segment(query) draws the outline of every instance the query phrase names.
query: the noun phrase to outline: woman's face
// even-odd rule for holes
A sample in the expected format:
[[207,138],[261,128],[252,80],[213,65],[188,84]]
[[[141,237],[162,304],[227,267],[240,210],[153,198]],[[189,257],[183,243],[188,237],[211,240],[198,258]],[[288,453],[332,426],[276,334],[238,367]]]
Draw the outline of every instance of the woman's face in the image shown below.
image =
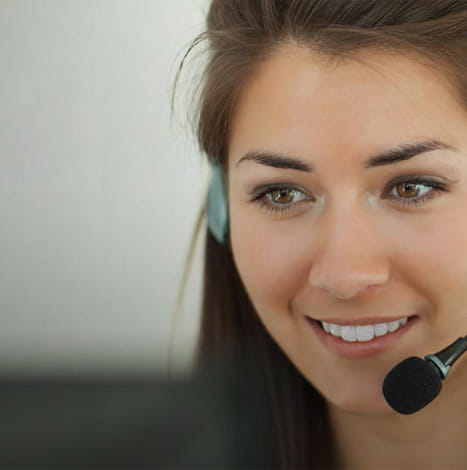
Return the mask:
[[[284,49],[261,65],[244,89],[234,117],[229,145],[229,204],[232,251],[242,281],[265,328],[299,370],[332,404],[341,409],[372,413],[391,412],[382,395],[381,384],[388,371],[405,357],[434,353],[467,332],[467,118],[444,78],[412,59],[376,53],[359,54],[361,60],[330,66],[305,49]],[[376,327],[377,337],[367,340],[375,331],[372,325],[414,316],[396,331],[384,334],[384,326]],[[273,166],[268,154],[301,160],[302,168]],[[315,319],[338,324],[346,339],[326,333]],[[464,357],[457,362],[449,377],[467,373]],[[387,158],[371,165],[365,162],[384,153],[400,158]],[[405,146],[433,142],[410,151]],[[263,160],[242,158],[260,153]],[[348,325],[371,325],[359,329]],[[356,332],[358,341],[349,341]]]

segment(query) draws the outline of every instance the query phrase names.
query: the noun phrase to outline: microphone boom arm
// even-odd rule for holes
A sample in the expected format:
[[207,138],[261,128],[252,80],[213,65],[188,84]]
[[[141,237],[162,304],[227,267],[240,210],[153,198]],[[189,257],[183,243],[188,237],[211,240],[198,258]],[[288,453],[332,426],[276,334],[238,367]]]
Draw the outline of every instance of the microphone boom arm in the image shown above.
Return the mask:
[[428,360],[435,364],[440,373],[441,379],[445,379],[449,372],[451,367],[454,363],[467,349],[467,336],[459,338],[452,344],[436,353],[427,355],[423,359]]

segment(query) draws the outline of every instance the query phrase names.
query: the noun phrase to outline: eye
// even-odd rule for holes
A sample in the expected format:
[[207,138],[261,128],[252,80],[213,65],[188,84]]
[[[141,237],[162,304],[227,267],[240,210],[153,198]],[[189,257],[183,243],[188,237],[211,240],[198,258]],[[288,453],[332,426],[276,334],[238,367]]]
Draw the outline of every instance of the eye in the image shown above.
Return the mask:
[[283,215],[288,213],[298,205],[301,201],[311,199],[307,197],[300,199],[299,196],[305,194],[304,192],[292,184],[279,183],[278,184],[270,185],[254,190],[251,195],[249,202],[257,205],[268,213],[268,215]]
[[[435,197],[440,195],[440,193],[447,191],[446,184],[420,177],[412,177],[393,182],[390,188],[394,188],[390,193],[391,195],[394,191],[396,196],[391,196],[391,199],[394,199],[396,203],[402,206],[418,206],[427,202]],[[419,190],[420,187],[429,188],[423,192]]]
[[[268,215],[281,215],[288,214],[291,210],[296,208],[301,202],[310,200],[311,198],[307,196],[301,198],[298,196],[306,194],[294,185],[288,184],[280,183],[278,184],[270,185],[254,190],[251,195],[249,202],[257,205],[268,213]],[[387,192],[397,205],[408,207],[420,205],[448,190],[445,184],[432,180],[420,177],[407,177],[391,183],[390,187],[391,191]],[[425,191],[419,190],[425,186]]]

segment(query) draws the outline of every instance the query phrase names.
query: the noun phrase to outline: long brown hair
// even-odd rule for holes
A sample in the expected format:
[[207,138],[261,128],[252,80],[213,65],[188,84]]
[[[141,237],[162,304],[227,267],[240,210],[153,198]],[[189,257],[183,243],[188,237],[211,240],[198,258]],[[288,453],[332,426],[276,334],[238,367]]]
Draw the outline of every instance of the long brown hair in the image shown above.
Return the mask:
[[[173,100],[181,71],[187,58],[196,46],[207,42],[207,62],[199,79],[190,119],[201,150],[211,163],[222,164],[227,181],[227,151],[231,121],[239,95],[249,78],[261,62],[272,56],[279,46],[292,45],[309,48],[328,60],[358,60],[356,53],[364,50],[383,51],[408,56],[432,67],[433,73],[442,74],[461,106],[467,104],[467,1],[455,0],[212,0],[207,16],[206,30],[193,40],[180,63],[174,86]],[[221,350],[227,349],[241,354],[247,365],[254,354],[257,373],[264,382],[267,393],[266,405],[270,411],[271,423],[264,423],[273,430],[275,454],[270,448],[260,465],[264,468],[296,468],[319,469],[336,467],[333,438],[327,417],[326,401],[296,369],[269,335],[259,320],[238,273],[229,246],[220,245],[206,229],[203,292],[201,314],[201,326],[196,358],[199,363]],[[205,209],[203,205],[195,232],[199,234]]]

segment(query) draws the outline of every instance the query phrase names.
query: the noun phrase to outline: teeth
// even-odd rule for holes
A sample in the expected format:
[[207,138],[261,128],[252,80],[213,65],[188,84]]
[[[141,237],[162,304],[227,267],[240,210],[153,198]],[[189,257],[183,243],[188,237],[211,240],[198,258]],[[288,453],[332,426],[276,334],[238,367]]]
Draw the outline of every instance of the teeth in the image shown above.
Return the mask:
[[380,336],[385,335],[388,331],[388,324],[386,323],[381,323],[374,326],[375,336]]
[[350,341],[352,342],[357,341],[357,335],[356,328],[352,326],[341,326],[341,337],[346,341]]
[[372,340],[375,334],[374,328],[371,326],[357,326],[356,328],[356,332],[358,341],[362,342],[363,341],[367,341]]
[[373,325],[366,325],[348,326],[333,324],[327,322],[321,321],[324,330],[329,333],[337,337],[341,337],[343,340],[351,342],[359,341],[360,342],[369,341],[375,337],[383,336],[389,332],[394,332],[401,326],[405,325],[408,321],[408,317],[388,323],[381,323]]
[[329,326],[331,334],[335,336],[340,336],[341,332],[341,328],[339,325],[331,324]]

